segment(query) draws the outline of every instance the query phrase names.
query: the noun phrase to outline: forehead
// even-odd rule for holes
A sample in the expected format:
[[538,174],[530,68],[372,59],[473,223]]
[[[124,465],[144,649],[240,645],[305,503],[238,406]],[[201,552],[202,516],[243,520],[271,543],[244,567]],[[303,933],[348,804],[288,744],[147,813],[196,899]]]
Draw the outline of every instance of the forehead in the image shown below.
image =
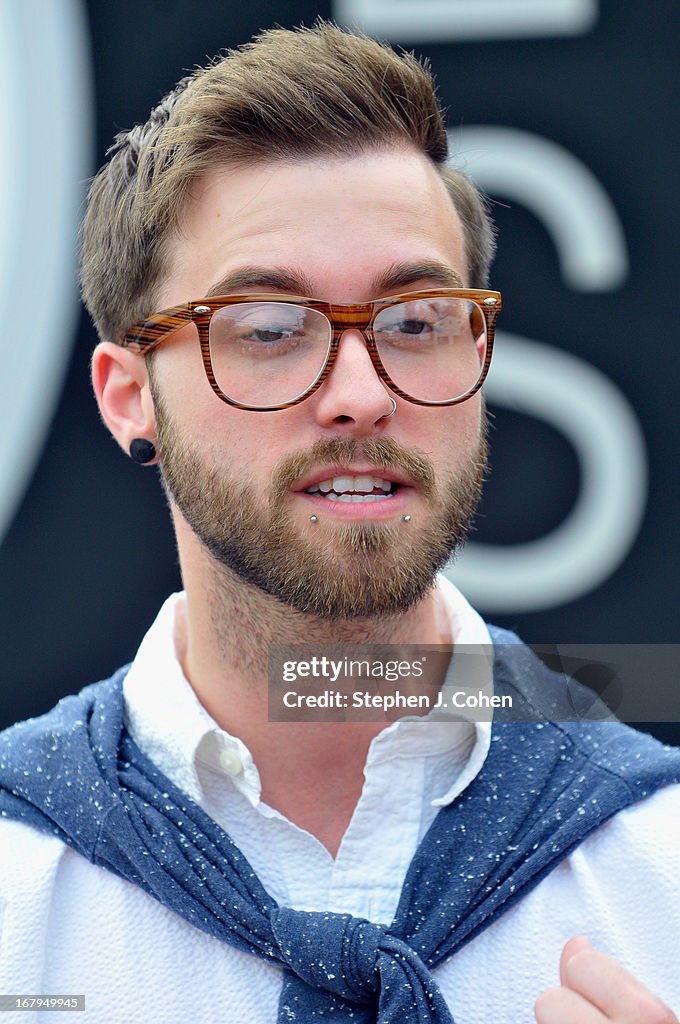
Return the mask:
[[457,272],[464,283],[467,279],[461,221],[434,166],[425,156],[408,150],[390,150],[347,157],[328,157],[253,165],[217,166],[196,183],[182,213],[180,225],[171,243],[169,273],[162,292],[165,306],[207,295],[219,281],[234,275],[241,267],[287,269],[306,283],[305,292],[330,301],[357,301],[376,297],[363,291],[392,265],[439,263]]

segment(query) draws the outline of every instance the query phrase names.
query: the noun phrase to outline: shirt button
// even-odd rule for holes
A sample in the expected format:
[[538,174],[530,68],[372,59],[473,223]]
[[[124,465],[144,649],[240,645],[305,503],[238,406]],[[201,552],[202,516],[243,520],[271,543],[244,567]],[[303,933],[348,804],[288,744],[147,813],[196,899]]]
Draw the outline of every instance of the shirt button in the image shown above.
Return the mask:
[[243,763],[237,751],[230,749],[225,749],[219,755],[219,761],[221,766],[226,773],[233,776],[240,774],[243,770]]

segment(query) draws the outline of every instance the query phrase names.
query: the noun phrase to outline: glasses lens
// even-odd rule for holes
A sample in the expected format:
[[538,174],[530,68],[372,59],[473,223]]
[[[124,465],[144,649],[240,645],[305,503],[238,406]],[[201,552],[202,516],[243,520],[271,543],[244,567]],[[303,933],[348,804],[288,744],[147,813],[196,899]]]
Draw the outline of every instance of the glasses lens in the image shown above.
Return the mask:
[[281,405],[294,400],[314,383],[324,367],[332,334],[330,324],[324,315],[316,310],[285,302],[244,302],[219,309],[211,318],[209,337],[211,361],[217,384],[226,396],[239,403],[257,407]]
[[485,361],[487,346],[486,322],[481,308],[474,302],[466,299],[440,296],[407,301],[387,307],[376,316],[373,326],[374,339],[383,366],[395,384],[413,398],[431,402],[454,400],[467,394],[479,380]]

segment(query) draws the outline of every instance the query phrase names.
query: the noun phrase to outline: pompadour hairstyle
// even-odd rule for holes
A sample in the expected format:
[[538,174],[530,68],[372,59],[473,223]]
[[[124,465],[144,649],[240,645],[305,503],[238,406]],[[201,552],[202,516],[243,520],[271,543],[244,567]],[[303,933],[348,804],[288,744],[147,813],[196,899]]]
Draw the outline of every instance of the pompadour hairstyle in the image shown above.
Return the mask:
[[425,154],[435,163],[462,222],[471,287],[485,287],[494,250],[494,230],[483,198],[463,173],[447,166],[447,135],[429,67],[408,53],[397,55],[392,49],[365,36],[341,30],[331,23],[320,21],[311,28],[269,30],[183,79],[153,110],[147,122],[117,136],[109,152],[110,158],[92,182],[83,229],[81,280],[83,297],[101,338],[118,342],[126,327],[156,310],[155,294],[166,270],[166,251],[193,181],[215,165],[358,153],[404,145]]

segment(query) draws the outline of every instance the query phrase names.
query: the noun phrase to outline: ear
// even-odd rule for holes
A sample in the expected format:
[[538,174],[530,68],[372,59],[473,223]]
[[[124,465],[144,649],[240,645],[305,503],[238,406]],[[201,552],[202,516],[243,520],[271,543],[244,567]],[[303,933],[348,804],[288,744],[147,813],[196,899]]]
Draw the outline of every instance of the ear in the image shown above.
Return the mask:
[[100,342],[94,350],[91,366],[92,382],[102,419],[115,439],[127,454],[132,440],[136,438],[145,438],[152,441],[156,439],[156,425],[147,369],[144,358],[138,354],[111,342]]

